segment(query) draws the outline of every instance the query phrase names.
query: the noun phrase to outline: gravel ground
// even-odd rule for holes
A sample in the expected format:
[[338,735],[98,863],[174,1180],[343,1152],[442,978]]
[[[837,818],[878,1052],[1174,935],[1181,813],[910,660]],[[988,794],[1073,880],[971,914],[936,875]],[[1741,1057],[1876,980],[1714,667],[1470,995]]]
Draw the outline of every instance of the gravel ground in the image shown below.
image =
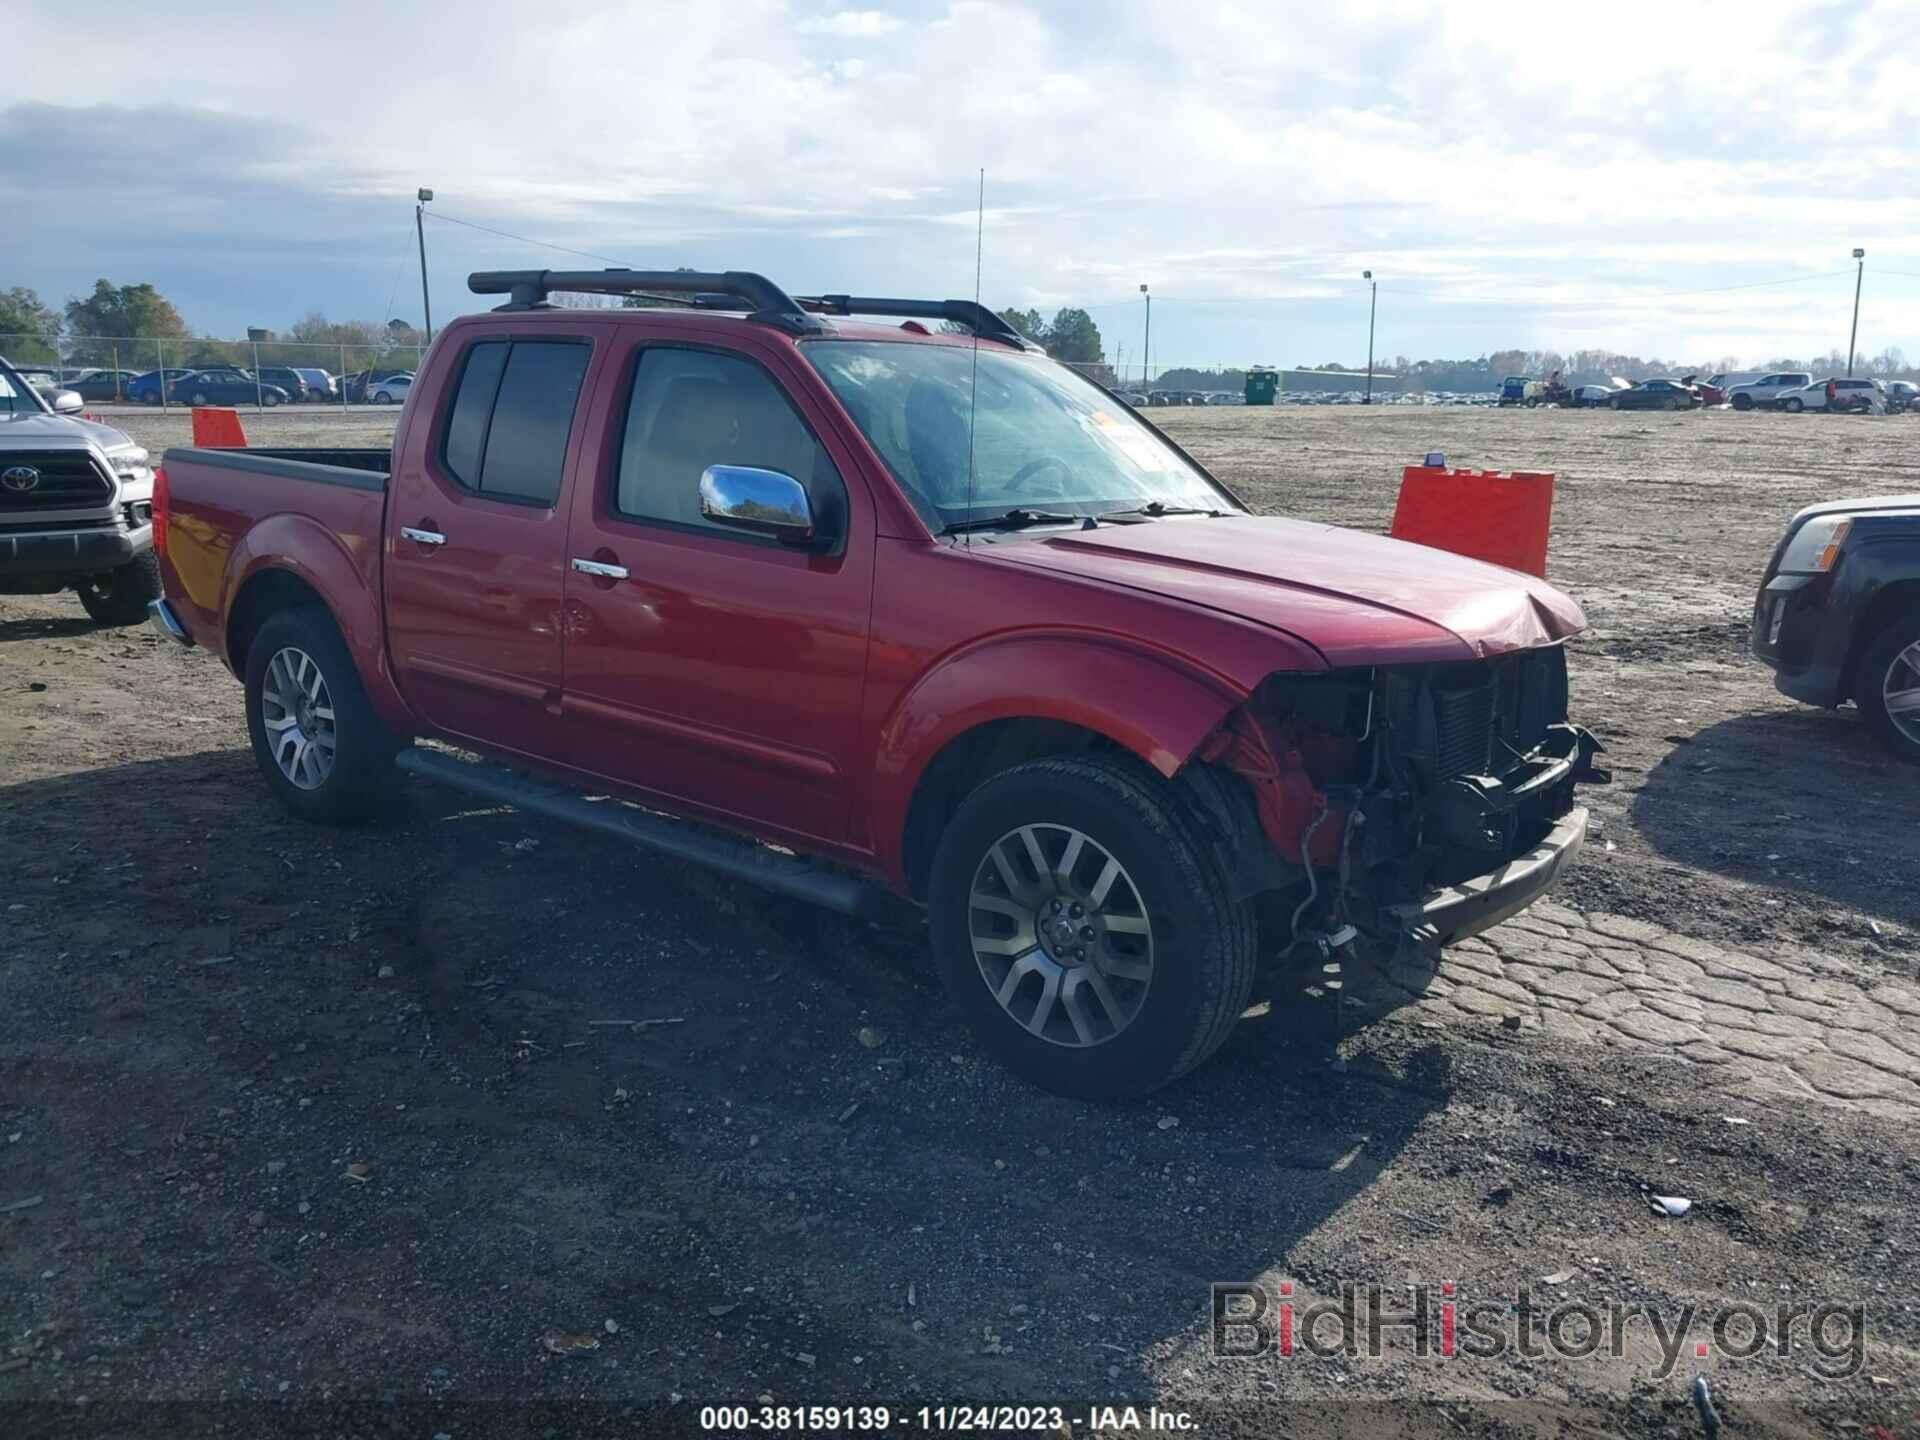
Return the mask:
[[[1574,646],[1574,709],[1607,740],[1617,783],[1587,795],[1603,825],[1553,904],[1450,954],[1438,975],[1369,974],[1337,1014],[1282,972],[1214,1063],[1145,1106],[1093,1107],[1032,1092],[980,1060],[933,982],[919,935],[864,928],[417,783],[398,784],[392,820],[348,833],[297,826],[274,807],[246,752],[238,686],[202,654],[175,655],[144,631],[92,631],[69,597],[0,601],[0,1429],[9,1435],[270,1432],[468,1436],[696,1431],[707,1404],[891,1405],[1062,1402],[1077,1434],[1109,1403],[1188,1412],[1199,1434],[1701,1434],[1687,1388],[1707,1375],[1728,1434],[1911,1434],[1920,1386],[1914,1264],[1920,1085],[1916,773],[1885,761],[1852,715],[1808,712],[1781,699],[1742,649],[1754,578],[1787,513],[1812,499],[1920,487],[1911,419],[1237,407],[1164,413],[1166,426],[1257,506],[1383,530],[1402,462],[1437,447],[1455,462],[1559,472],[1551,576],[1586,604],[1594,628]],[[1389,1327],[1380,1356],[1359,1355],[1213,1356],[1210,1282],[1258,1282],[1302,1307],[1375,1284],[1398,1315],[1428,1286],[1429,1344]],[[1858,1358],[1834,1321],[1830,1357],[1794,1340],[1741,1359],[1754,1312],[1860,1305]],[[284,411],[247,423],[259,444],[379,443],[392,416]],[[1443,1298],[1505,1336],[1496,1355],[1437,1354]],[[1618,1305],[1623,1341],[1580,1359],[1539,1351]],[[136,410],[124,423],[151,448],[185,439],[185,420]],[[556,1356],[546,1335],[593,1336],[598,1348]],[[1691,1198],[1684,1218],[1655,1214],[1649,1194]]]

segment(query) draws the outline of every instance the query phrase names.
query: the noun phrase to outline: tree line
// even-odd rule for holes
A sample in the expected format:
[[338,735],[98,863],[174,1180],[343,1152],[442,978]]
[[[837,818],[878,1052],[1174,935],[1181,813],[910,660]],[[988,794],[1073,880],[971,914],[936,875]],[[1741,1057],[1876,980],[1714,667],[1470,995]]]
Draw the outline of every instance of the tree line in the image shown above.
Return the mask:
[[[55,308],[26,286],[0,290],[0,343],[15,362],[152,368],[159,360],[152,341],[166,341],[169,368],[253,363],[254,345],[193,334],[175,306],[150,283],[116,284],[103,278],[86,294]],[[1847,372],[1847,356],[1838,350],[1806,359],[1779,357],[1745,368],[1732,355],[1691,363],[1601,350],[1501,349],[1470,359],[1411,360],[1404,355],[1376,365],[1377,384],[1405,391],[1484,391],[1496,389],[1508,374],[1543,378],[1557,370],[1569,384],[1714,374],[1742,370],[1805,370],[1821,376]],[[425,338],[403,322],[335,321],[316,311],[257,346],[262,365],[339,364],[338,350],[347,347],[347,362],[357,367],[413,359]],[[1045,347],[1049,354],[1110,385],[1123,381],[1108,360],[1099,328],[1086,309],[1062,307],[1049,320],[1038,309],[1010,307],[998,313],[1015,331]],[[1244,385],[1245,368],[1181,368],[1159,372],[1151,382],[1158,388],[1238,390]],[[1916,377],[1916,368],[1896,345],[1872,355],[1856,355],[1854,373],[1886,379]],[[1292,369],[1357,372],[1365,366],[1331,361]],[[612,306],[609,297],[558,297],[562,303]],[[622,303],[631,308],[663,303],[650,297],[626,296]]]
[[103,277],[88,295],[72,299],[56,310],[27,286],[0,290],[0,352],[17,363],[114,366],[143,370],[157,367],[161,353],[154,342],[165,342],[165,361],[169,370],[224,365],[260,365],[337,367],[345,363],[357,368],[416,358],[424,337],[403,322],[333,321],[315,310],[283,332],[271,332],[258,344],[194,335],[175,306],[150,283],[116,285]]

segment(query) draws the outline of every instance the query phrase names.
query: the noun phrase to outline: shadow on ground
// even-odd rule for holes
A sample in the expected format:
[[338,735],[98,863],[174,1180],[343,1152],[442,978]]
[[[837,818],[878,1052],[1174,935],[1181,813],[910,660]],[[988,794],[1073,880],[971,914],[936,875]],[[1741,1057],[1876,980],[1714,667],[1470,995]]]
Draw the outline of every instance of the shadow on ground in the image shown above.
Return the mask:
[[[1333,1073],[1325,1034],[1288,1022],[1286,1005],[1242,1027],[1209,1067],[1147,1104],[1096,1107],[1031,1090],[981,1059],[931,978],[921,935],[877,930],[418,782],[400,782],[391,820],[352,831],[305,826],[275,808],[244,749],[224,749],[0,789],[0,869],[10,876],[0,989],[0,1128],[60,1139],[10,1153],[9,1188],[44,1195],[48,1215],[84,1217],[0,1253],[0,1323],[15,1334],[53,1313],[112,1351],[119,1383],[151,1393],[215,1392],[297,1374],[302,1384],[409,1393],[456,1375],[463,1394],[653,1400],[671,1389],[733,1397],[767,1390],[960,1396],[1152,1393],[1147,1356],[1206,1331],[1210,1284],[1288,1270],[1290,1251],[1370,1187],[1452,1089],[1449,1061],[1419,1042]],[[556,1366],[535,1341],[552,1329],[600,1335],[598,1359]]]
[[0,621],[0,644],[21,641],[65,638],[87,634],[102,628],[83,614],[75,618],[25,617]]
[[1677,741],[1670,753],[1650,771],[1630,810],[1637,830],[1666,858],[1762,885],[1798,891],[1828,907],[1845,907],[1910,926],[1920,925],[1920,895],[1909,879],[1920,870],[1920,770],[1891,758],[1852,709],[1833,712],[1807,708],[1758,712],[1728,719]]

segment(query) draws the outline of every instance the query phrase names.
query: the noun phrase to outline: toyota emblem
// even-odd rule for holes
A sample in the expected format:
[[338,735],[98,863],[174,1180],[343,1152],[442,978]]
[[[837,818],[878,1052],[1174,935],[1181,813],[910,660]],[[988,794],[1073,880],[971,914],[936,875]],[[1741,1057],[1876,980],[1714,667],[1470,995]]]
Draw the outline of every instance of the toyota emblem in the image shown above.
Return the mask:
[[0,486],[9,491],[22,494],[32,491],[39,485],[41,478],[40,471],[30,466],[14,466],[0,472]]

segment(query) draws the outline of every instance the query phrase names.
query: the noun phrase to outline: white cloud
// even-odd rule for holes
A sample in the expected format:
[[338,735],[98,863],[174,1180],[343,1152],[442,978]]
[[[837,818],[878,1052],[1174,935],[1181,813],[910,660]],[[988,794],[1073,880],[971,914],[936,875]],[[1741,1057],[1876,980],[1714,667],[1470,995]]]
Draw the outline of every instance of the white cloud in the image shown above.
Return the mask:
[[854,39],[869,39],[891,34],[901,29],[905,22],[897,17],[878,10],[847,10],[802,21],[795,27],[798,33],[804,35],[820,35]]
[[[15,99],[68,106],[143,100],[275,123],[274,143],[194,165],[191,191],[173,162],[142,167],[141,194],[212,256],[240,226],[300,235],[315,214],[371,217],[364,264],[335,242],[339,284],[388,296],[390,260],[417,184],[433,184],[448,214],[638,263],[748,265],[802,288],[970,293],[976,174],[987,170],[986,289],[999,302],[1095,304],[1101,323],[1131,328],[1140,279],[1154,283],[1156,352],[1164,345],[1352,358],[1360,269],[1380,275],[1384,349],[1457,353],[1618,331],[1618,343],[1673,354],[1764,324],[1766,353],[1834,344],[1835,302],[1825,281],[1667,302],[1651,296],[1845,268],[1856,243],[1884,270],[1920,271],[1920,204],[1898,161],[1920,121],[1920,56],[1886,38],[1916,30],[1910,5],[1694,13],[1673,5],[1544,12],[1519,25],[1500,7],[1366,3],[1256,7],[1216,0],[1119,0],[1094,12],[1001,0],[956,0],[798,13],[778,0],[658,0],[642,8],[553,0],[536,14],[506,0],[476,0],[454,25],[425,0],[341,0],[322,17],[265,9],[220,32],[220,45],[152,6],[110,0],[92,12],[87,65],[55,64],[71,40],[59,17],[37,8],[9,20]],[[118,188],[70,157],[73,232],[60,235],[46,194],[29,195],[37,223],[0,234],[5,269],[54,290],[90,282],[98,266],[73,240]],[[1869,272],[1862,342],[1913,347],[1920,282]],[[535,262],[540,253],[444,228],[430,233],[445,266]],[[223,172],[232,184],[278,186],[275,214],[218,214]],[[220,284],[192,274],[177,282],[197,323],[220,324]],[[1241,311],[1178,302],[1242,296]],[[317,282],[310,265],[284,281],[290,290]]]

